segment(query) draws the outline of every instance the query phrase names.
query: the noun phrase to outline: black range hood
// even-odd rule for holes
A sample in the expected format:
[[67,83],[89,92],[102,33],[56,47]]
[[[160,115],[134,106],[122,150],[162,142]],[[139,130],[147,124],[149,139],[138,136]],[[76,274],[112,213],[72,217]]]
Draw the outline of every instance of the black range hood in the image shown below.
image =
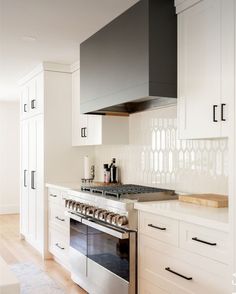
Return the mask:
[[176,103],[177,93],[177,18],[175,11],[174,0],[141,0],[95,34],[84,42],[80,46],[81,113],[98,113],[103,114],[117,112],[133,113],[147,109],[158,107],[163,107],[167,105]]

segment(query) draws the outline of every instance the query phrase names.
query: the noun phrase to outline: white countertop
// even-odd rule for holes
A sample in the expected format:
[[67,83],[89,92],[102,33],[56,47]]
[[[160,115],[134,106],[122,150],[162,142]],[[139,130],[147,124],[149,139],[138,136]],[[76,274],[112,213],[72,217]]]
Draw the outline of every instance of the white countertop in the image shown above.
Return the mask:
[[16,277],[15,276],[10,270],[8,266],[2,258],[0,256],[0,293],[3,294],[16,294],[20,293],[20,284]]
[[175,219],[200,225],[207,227],[224,231],[229,232],[228,213],[228,208],[212,208],[193,204],[181,202],[177,200],[172,200],[170,201],[163,201],[143,202],[139,202],[134,205],[135,209]]
[[66,190],[64,191],[71,190],[76,190],[80,189],[81,185],[81,182],[56,182],[54,183],[46,183],[46,187],[55,189]]

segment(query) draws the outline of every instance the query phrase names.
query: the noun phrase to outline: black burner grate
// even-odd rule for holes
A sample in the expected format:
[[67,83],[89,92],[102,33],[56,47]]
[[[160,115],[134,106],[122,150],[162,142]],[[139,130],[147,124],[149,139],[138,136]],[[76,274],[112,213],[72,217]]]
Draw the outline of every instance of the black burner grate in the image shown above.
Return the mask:
[[127,184],[127,185],[106,186],[99,186],[82,187],[81,190],[84,191],[90,192],[95,194],[99,194],[107,196],[111,196],[115,197],[120,198],[125,195],[130,194],[136,194],[153,193],[165,191],[165,190],[157,188],[149,187],[144,186]]

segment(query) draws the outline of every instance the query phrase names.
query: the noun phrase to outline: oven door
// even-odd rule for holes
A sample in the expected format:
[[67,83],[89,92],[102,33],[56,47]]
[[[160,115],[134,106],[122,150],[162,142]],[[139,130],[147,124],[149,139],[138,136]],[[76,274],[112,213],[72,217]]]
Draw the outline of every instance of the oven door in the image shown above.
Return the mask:
[[87,224],[87,238],[88,276],[89,280],[94,287],[95,288],[94,293],[112,294],[131,294],[135,293],[136,263],[136,232],[127,232],[120,228],[114,228],[111,226],[95,220],[82,220],[83,224]]
[[69,213],[70,219],[70,238],[69,259],[72,277],[73,280],[81,286],[87,289],[87,225],[83,224],[82,222],[82,218],[74,214]]

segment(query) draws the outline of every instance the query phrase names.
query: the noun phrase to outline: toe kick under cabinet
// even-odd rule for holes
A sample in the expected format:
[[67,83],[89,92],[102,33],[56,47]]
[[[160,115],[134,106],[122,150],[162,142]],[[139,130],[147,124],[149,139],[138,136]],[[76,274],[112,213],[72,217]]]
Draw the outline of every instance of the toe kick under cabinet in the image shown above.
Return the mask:
[[228,232],[213,229],[191,223],[184,222],[180,220],[150,213],[149,212],[139,211],[139,227],[138,250],[138,270],[139,294],[219,294],[230,293],[228,286],[227,288],[229,274],[228,241]]

